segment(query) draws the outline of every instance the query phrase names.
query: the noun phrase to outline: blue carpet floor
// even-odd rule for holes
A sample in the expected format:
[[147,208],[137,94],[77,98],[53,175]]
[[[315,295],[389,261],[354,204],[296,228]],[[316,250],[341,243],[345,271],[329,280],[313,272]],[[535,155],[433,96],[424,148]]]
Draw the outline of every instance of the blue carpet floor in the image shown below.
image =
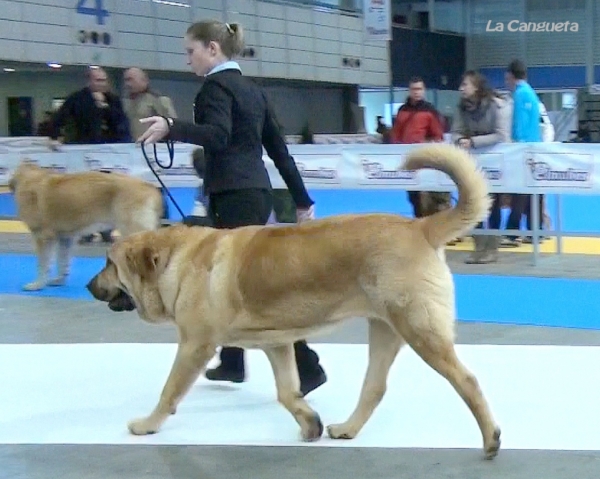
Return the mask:
[[[512,277],[469,275],[455,275],[457,302],[457,312],[459,320],[494,323],[576,328],[583,329],[600,329],[600,281],[567,279],[549,279],[525,277]],[[22,285],[34,279],[36,261],[34,256],[10,255],[0,255],[0,271],[4,272],[0,277],[0,294],[18,294],[36,296],[58,297],[82,300],[93,300],[84,286],[105,264],[105,258],[74,258],[72,265],[72,274],[66,286],[50,288],[40,292],[24,293],[20,289]]]

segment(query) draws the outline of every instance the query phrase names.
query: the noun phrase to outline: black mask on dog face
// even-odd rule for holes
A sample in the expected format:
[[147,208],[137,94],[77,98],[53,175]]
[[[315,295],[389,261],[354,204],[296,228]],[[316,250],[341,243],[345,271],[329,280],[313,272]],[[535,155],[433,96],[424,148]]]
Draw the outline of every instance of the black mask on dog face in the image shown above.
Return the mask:
[[131,297],[124,291],[120,290],[119,294],[109,301],[108,305],[111,310],[116,312],[127,311],[132,311],[136,309],[135,303]]

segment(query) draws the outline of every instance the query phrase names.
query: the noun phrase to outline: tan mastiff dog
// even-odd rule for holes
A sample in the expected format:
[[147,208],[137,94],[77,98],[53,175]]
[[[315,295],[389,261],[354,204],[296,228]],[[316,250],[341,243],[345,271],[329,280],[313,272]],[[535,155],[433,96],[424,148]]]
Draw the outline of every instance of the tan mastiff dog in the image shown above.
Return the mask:
[[[160,221],[163,211],[162,195],[156,187],[140,179],[118,173],[88,172],[62,174],[50,171],[26,160],[17,167],[9,182],[9,187],[14,195],[18,217],[30,229],[35,245],[38,264],[38,274],[34,281],[24,285],[23,289],[31,291],[64,284],[68,275],[73,240],[88,232],[93,232],[103,226],[113,226],[124,236],[137,232],[160,228]],[[51,257],[58,245],[58,274],[53,279],[49,277]]]
[[494,458],[500,449],[500,432],[475,377],[461,362],[455,352],[455,304],[453,280],[442,249],[449,240],[467,232],[487,216],[490,205],[485,180],[469,154],[451,145],[433,144],[412,149],[403,168],[409,169],[434,168],[445,172],[457,183],[460,198],[456,206],[416,221],[389,214],[343,215],[285,227],[244,227],[231,230],[179,226],[134,235],[109,248],[106,266],[87,285],[94,298],[106,302],[113,310],[136,309],[140,318],[151,323],[173,322],[179,330],[179,345],[176,358],[156,408],[146,417],[130,421],[128,428],[135,435],[155,433],[175,409],[220,345],[263,349],[273,368],[279,400],[299,424],[303,440],[317,440],[324,430],[320,418],[299,393],[299,380],[292,343],[331,328],[350,317],[366,317],[369,323],[369,363],[358,405],[346,422],[327,427],[330,438],[355,438],[384,396],[389,369],[402,346],[408,344],[424,361],[449,381],[473,413],[482,434],[485,458]]

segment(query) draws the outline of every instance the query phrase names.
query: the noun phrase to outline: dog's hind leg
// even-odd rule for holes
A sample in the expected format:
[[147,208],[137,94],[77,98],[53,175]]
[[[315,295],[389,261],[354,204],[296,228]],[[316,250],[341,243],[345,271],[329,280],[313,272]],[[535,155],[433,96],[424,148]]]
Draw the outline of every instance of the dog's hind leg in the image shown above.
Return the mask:
[[36,291],[47,287],[51,260],[56,244],[56,238],[43,232],[36,233],[32,233],[35,245],[37,260],[37,277],[35,281],[28,283],[23,286],[23,290],[28,291]]
[[278,400],[292,415],[300,426],[302,438],[306,441],[312,441],[317,440],[322,436],[323,430],[323,425],[318,414],[308,406],[300,391],[300,381],[296,363],[293,344],[267,347],[264,350],[272,366],[276,384]]
[[57,265],[58,273],[56,277],[51,279],[48,283],[49,286],[60,286],[64,285],[70,272],[71,251],[73,243],[73,238],[66,236],[60,236],[58,242],[58,246]]
[[346,422],[328,426],[328,435],[334,439],[353,439],[360,431],[372,415],[374,411],[380,403],[387,389],[387,380],[389,371],[400,349],[405,342],[388,324],[379,319],[369,319],[369,357],[368,366],[357,406]]
[[407,314],[402,318],[397,318],[396,324],[400,333],[415,352],[431,367],[441,375],[448,380],[470,409],[477,422],[483,437],[485,459],[493,459],[497,454],[500,447],[500,429],[495,422],[487,402],[481,390],[477,378],[463,364],[457,356],[454,345],[453,331],[454,317],[451,303],[442,303],[439,298],[415,301],[406,306]]

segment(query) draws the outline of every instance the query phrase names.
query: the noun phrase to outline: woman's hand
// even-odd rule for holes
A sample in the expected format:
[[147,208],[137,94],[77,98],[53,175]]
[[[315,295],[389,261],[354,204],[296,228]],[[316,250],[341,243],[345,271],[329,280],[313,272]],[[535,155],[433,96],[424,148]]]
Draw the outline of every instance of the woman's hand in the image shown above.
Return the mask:
[[161,140],[167,136],[169,132],[169,127],[166,119],[160,116],[153,116],[138,120],[144,124],[150,124],[146,131],[136,140],[136,143],[140,143],[153,144]]

